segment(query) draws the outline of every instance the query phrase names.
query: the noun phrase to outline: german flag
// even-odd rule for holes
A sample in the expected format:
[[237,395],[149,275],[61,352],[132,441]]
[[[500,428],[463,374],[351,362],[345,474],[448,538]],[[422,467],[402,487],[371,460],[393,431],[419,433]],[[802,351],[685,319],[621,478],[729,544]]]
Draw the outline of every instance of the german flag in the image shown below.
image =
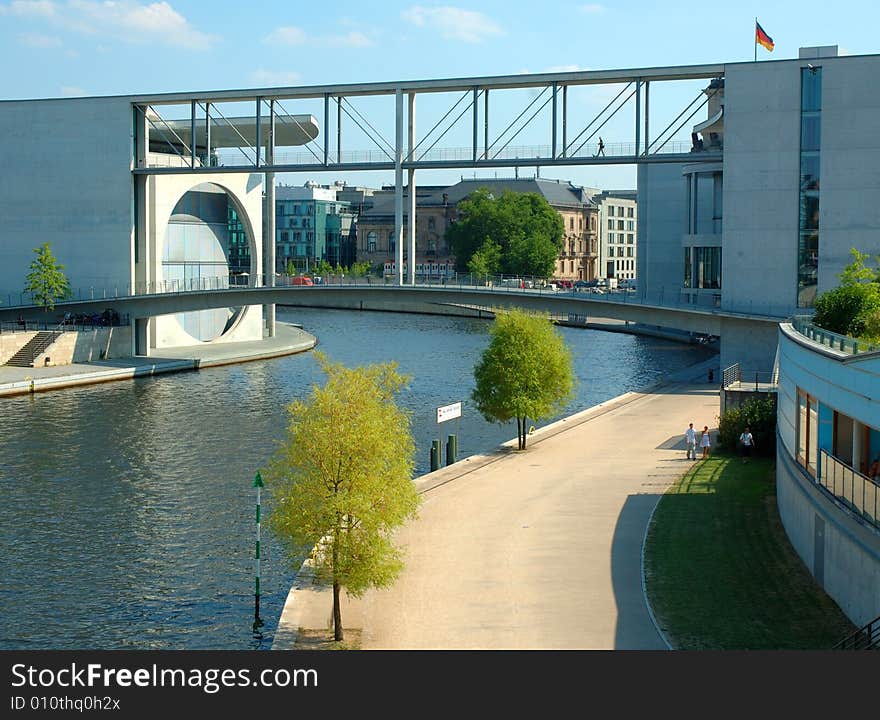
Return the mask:
[[763,29],[756,20],[755,35],[755,42],[759,44],[769,51],[772,52],[774,48],[774,41]]

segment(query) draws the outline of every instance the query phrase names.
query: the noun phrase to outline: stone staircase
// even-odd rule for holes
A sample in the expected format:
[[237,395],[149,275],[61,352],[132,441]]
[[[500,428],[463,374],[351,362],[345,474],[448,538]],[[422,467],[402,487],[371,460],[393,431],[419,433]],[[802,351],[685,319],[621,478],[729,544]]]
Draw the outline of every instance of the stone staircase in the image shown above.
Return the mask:
[[63,333],[59,331],[40,331],[9,360],[5,364],[9,366],[26,367],[33,367],[34,360],[55,342]]

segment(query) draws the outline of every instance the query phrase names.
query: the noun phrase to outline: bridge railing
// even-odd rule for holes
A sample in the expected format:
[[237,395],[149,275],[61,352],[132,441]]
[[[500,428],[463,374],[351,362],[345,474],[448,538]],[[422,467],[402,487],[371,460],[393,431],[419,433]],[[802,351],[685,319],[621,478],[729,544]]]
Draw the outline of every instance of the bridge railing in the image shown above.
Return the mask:
[[[477,290],[494,293],[515,293],[562,296],[588,301],[592,304],[619,303],[687,310],[723,311],[751,316],[785,319],[790,316],[791,307],[753,301],[734,305],[720,302],[720,292],[701,294],[676,286],[660,286],[647,291],[630,287],[604,287],[582,281],[558,280],[524,276],[480,275],[457,273],[448,275],[433,272],[417,274],[416,285],[423,287],[441,287],[447,290]],[[262,276],[233,275],[140,283],[133,285],[119,284],[103,287],[91,286],[72,289],[65,300],[75,302],[111,300],[136,296],[244,289],[262,286]],[[344,286],[377,287],[395,286],[396,276],[355,276],[346,274],[310,279],[313,285],[300,285],[295,276],[279,274],[275,279],[276,286],[295,291],[319,291],[323,288]],[[38,304],[29,292],[0,294],[0,309],[33,307]]]

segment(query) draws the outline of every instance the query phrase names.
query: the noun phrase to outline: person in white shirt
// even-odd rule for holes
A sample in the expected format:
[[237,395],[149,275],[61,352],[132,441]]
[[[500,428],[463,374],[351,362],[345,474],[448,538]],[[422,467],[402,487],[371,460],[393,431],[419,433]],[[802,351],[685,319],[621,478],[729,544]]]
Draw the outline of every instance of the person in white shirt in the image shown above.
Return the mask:
[[744,431],[740,436],[739,440],[742,454],[742,462],[746,463],[751,455],[754,444],[753,436],[747,426]]
[[690,423],[685,433],[685,437],[687,449],[687,459],[696,460],[696,431],[694,430],[693,423]]

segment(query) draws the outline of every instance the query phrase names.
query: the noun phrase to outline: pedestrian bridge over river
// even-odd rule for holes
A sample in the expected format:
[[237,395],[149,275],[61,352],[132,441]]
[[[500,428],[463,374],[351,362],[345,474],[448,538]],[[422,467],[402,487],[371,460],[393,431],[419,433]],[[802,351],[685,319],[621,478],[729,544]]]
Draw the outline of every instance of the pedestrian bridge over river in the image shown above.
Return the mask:
[[[720,336],[722,340],[722,362],[740,362],[759,345],[766,346],[764,354],[772,357],[775,347],[778,322],[784,317],[767,308],[733,310],[676,303],[662,297],[641,297],[631,293],[594,294],[559,292],[544,289],[504,288],[460,284],[399,286],[359,280],[345,285],[234,287],[115,296],[113,292],[91,290],[85,298],[57,303],[56,313],[100,313],[110,307],[133,320],[182,312],[249,305],[279,305],[346,309],[426,312],[433,306],[461,305],[488,309],[516,307],[555,314],[569,314],[584,317],[618,320],[690,332]],[[32,305],[2,308],[0,317],[14,319],[23,313],[30,318],[41,319],[45,316],[39,308]]]

